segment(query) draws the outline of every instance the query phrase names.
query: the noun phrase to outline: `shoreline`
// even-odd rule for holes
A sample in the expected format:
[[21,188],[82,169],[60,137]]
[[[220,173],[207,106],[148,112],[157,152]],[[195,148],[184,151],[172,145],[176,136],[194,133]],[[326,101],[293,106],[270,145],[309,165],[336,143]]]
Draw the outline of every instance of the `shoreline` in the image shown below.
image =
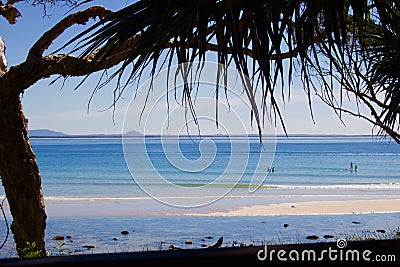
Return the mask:
[[[173,196],[161,197],[157,200],[143,193],[126,196],[83,196],[59,197],[45,196],[45,204],[48,217],[98,217],[149,216],[258,216],[281,215],[322,215],[387,213],[400,212],[400,191],[391,189],[349,189],[335,188],[314,190],[313,188],[295,189],[284,188],[286,189],[261,188],[253,194],[242,188],[237,188],[217,201],[214,201],[213,191],[208,192],[208,196],[195,195],[178,197],[179,201],[190,203],[195,200],[201,199],[206,200],[210,198],[210,202],[194,207],[174,207],[161,202],[165,200],[175,200]],[[11,218],[7,201],[4,206],[6,214]]]
[[[219,217],[248,216],[274,216],[297,215],[334,215],[357,214],[392,213],[400,213],[400,199],[397,195],[390,198],[379,198],[383,196],[375,196],[375,198],[354,199],[342,198],[302,198],[256,199],[246,199],[242,201],[235,199],[229,199],[201,207],[193,208],[179,208],[169,206],[152,199],[144,200],[137,200],[115,199],[111,201],[107,200],[71,201],[64,201],[50,200],[46,201],[46,210],[48,217],[136,217],[165,216],[169,217],[180,216]],[[7,215],[10,219],[8,204],[4,206]]]
[[[46,240],[48,247],[57,247],[57,241],[51,239],[56,236],[72,237],[71,242],[66,242],[66,248],[81,253],[104,253],[112,251],[124,252],[131,251],[141,251],[145,248],[157,250],[161,247],[166,250],[170,244],[182,248],[200,248],[202,244],[211,245],[215,243],[218,237],[224,236],[224,245],[237,244],[258,244],[273,243],[279,240],[283,242],[319,242],[326,240],[325,235],[333,236],[333,240],[340,238],[351,237],[374,238],[397,233],[399,225],[400,212],[387,211],[394,206],[398,206],[400,198],[390,199],[327,201],[289,202],[265,205],[250,205],[246,207],[236,207],[228,209],[226,207],[202,208],[203,213],[191,214],[196,209],[186,210],[175,210],[170,207],[156,213],[149,213],[155,211],[155,201],[148,201],[134,204],[130,201],[94,201],[85,203],[81,201],[64,202],[51,201],[46,204],[48,218],[46,230]],[[352,207],[372,206],[370,202],[387,209],[381,213],[377,212],[342,214],[329,214],[326,208],[323,214],[292,215],[288,214],[241,216],[231,213],[250,209],[256,209],[261,212],[266,207],[276,207],[299,211],[309,205],[313,206],[331,204],[335,209],[346,204]],[[13,240],[9,239],[3,251],[11,257],[15,249]],[[307,240],[310,235],[319,237],[317,241]],[[95,249],[87,250],[83,248],[89,244]],[[230,215],[224,215],[215,210],[222,210]],[[121,235],[123,230],[129,231],[129,235]],[[194,244],[185,244],[186,240],[191,240]],[[388,206],[384,207],[383,202],[387,202]],[[293,204],[297,208],[290,208]],[[211,235],[211,239],[205,238]]]
[[290,202],[266,205],[257,205],[237,208],[224,212],[198,213],[193,213],[183,214],[186,216],[277,216],[284,215],[282,216],[291,215],[333,215],[356,214],[394,213],[400,213],[400,199],[375,199],[371,200],[353,200],[317,201],[295,202]]

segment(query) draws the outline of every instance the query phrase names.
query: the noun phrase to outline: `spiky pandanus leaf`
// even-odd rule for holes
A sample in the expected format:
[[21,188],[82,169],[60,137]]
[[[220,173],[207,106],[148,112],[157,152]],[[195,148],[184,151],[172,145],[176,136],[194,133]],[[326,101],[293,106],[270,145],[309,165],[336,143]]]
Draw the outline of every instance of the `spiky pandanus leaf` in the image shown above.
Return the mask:
[[[110,77],[120,79],[129,68],[130,75],[127,82],[140,76],[145,67],[150,66],[152,74],[156,73],[157,67],[165,62],[170,66],[175,60],[179,63],[203,61],[209,51],[216,52],[218,64],[232,64],[245,75],[252,79],[242,82],[252,110],[252,117],[257,123],[260,134],[263,115],[272,113],[284,125],[277,99],[280,93],[285,101],[284,85],[288,85],[289,91],[293,76],[297,74],[295,64],[297,60],[305,91],[308,95],[311,109],[311,96],[316,93],[326,102],[340,112],[345,111],[342,105],[344,93],[350,93],[361,99],[360,92],[367,93],[367,103],[376,108],[376,103],[368,102],[375,90],[385,90],[387,97],[385,106],[378,117],[362,116],[392,136],[396,141],[400,141],[398,131],[399,120],[397,83],[393,83],[390,87],[375,89],[376,84],[381,84],[391,75],[385,67],[388,62],[384,57],[378,55],[384,49],[392,60],[394,54],[389,45],[392,40],[386,32],[397,34],[393,27],[400,24],[397,17],[398,9],[398,1],[320,0],[288,0],[284,1],[258,0],[251,1],[235,0],[172,0],[166,1],[142,0],[120,10],[81,33],[67,44],[78,43],[77,48],[84,56],[100,49],[96,59],[106,59],[122,46],[126,46],[131,51],[125,62]],[[386,27],[382,46],[373,41],[371,34],[376,25]],[[183,100],[193,114],[195,111],[191,103],[194,96],[192,87],[188,86],[184,88]],[[262,99],[260,104],[256,99],[257,90],[261,90]],[[140,36],[139,41],[129,43],[131,36]],[[339,83],[339,99],[334,91]],[[217,96],[221,86],[216,85]],[[395,70],[392,77],[397,79]],[[258,88],[255,84],[263,85]],[[354,115],[361,115],[348,111]]]

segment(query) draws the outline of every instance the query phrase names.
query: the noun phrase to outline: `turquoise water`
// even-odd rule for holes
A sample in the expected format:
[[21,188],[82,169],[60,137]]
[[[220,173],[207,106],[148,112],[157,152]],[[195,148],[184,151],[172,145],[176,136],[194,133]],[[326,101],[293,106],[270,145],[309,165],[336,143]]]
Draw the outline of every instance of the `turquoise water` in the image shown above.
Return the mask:
[[[315,200],[315,196],[324,192],[330,196],[335,193],[338,199],[351,199],[354,192],[366,200],[369,194],[379,194],[380,198],[400,193],[400,146],[392,142],[373,140],[369,137],[316,138],[311,137],[278,138],[273,162],[260,160],[260,144],[257,138],[251,139],[239,138],[232,140],[225,138],[215,138],[200,145],[200,139],[180,138],[178,143],[171,139],[148,138],[145,143],[146,152],[141,151],[142,139],[132,139],[128,144],[130,160],[135,164],[131,166],[132,176],[125,160],[121,139],[31,139],[42,177],[44,195],[47,200],[61,201],[65,208],[76,199],[88,206],[100,208],[93,199],[100,198],[104,201],[113,201],[119,198],[133,199],[132,209],[146,210],[142,205],[153,206],[134,179],[149,181],[150,186],[163,187],[154,176],[160,174],[166,181],[185,187],[195,187],[210,183],[223,173],[225,178],[213,186],[217,188],[229,188],[238,183],[238,191],[233,193],[241,197],[227,199],[224,205],[218,202],[207,211],[220,208],[234,207],[238,201],[243,205],[266,204],[266,199],[271,202],[294,201],[285,199],[285,193],[307,195],[302,200]],[[93,217],[82,215],[77,217],[49,216],[46,237],[48,249],[57,244],[50,238],[56,235],[72,235],[72,242],[66,241],[69,250],[82,250],[82,245],[96,245],[94,252],[114,252],[166,248],[171,244],[182,248],[198,247],[203,243],[210,245],[220,236],[224,236],[224,245],[275,243],[306,241],[305,236],[315,234],[320,236],[330,234],[337,238],[356,235],[380,235],[375,230],[397,231],[400,224],[399,213],[385,214],[343,215],[219,217],[165,216],[148,216],[155,213],[148,212],[147,216],[110,216]],[[265,177],[263,187],[281,189],[264,198],[248,198],[246,194],[248,185],[258,165]],[[14,246],[11,235],[0,253],[0,257],[14,256]],[[0,242],[6,235],[4,221],[0,220]],[[350,162],[358,166],[358,171],[350,170]],[[123,229],[132,232],[127,236],[119,235]],[[186,239],[194,240],[192,246],[184,245]],[[211,240],[200,241],[206,236],[214,236]],[[216,192],[212,188],[205,193],[212,195]],[[267,167],[274,167],[274,172],[267,172]],[[283,228],[284,223],[291,224],[288,228]],[[267,190],[257,192],[262,196]],[[5,195],[1,187],[0,195]],[[51,207],[57,210],[58,204]],[[352,221],[361,221],[354,225]],[[233,146],[232,141],[239,145]],[[243,171],[243,162],[246,167]],[[149,169],[148,162],[152,164]]]
[[[270,172],[263,185],[277,185],[282,187],[295,186],[344,186],[348,188],[356,188],[374,186],[384,188],[400,186],[400,166],[399,162],[400,146],[392,142],[385,141],[381,142],[373,140],[369,137],[359,138],[278,138],[274,160],[270,164],[276,169],[274,173]],[[36,153],[42,177],[44,195],[48,197],[133,197],[143,194],[131,175],[124,159],[122,143],[120,139],[33,139],[32,144]],[[184,157],[189,163],[206,156],[207,150],[200,153],[198,141],[187,138],[179,140],[179,151],[172,151],[167,159],[163,150],[163,145],[168,147],[168,140],[162,144],[158,138],[153,138],[146,141],[147,154],[139,153],[131,153],[135,163],[133,175],[140,178],[147,177],[150,182],[156,171],[172,183],[187,185],[200,185],[209,183],[224,172],[227,178],[222,181],[230,187],[230,183],[248,184],[258,159],[258,150],[259,143],[257,138],[251,139],[250,157],[245,150],[242,156],[236,151],[235,157],[231,157],[230,141],[223,138],[214,139],[216,150],[215,156],[207,168],[200,171],[192,171],[182,170],[174,166],[174,157]],[[152,161],[154,169],[143,168],[143,159],[148,157]],[[238,181],[243,170],[241,161],[245,159],[249,158],[243,177]],[[357,172],[349,170],[351,161],[359,168]],[[133,141],[130,148],[133,152],[139,141]],[[265,163],[264,169],[266,174],[270,163]],[[230,168],[226,167],[228,163],[232,164]],[[239,140],[234,142],[248,142]]]

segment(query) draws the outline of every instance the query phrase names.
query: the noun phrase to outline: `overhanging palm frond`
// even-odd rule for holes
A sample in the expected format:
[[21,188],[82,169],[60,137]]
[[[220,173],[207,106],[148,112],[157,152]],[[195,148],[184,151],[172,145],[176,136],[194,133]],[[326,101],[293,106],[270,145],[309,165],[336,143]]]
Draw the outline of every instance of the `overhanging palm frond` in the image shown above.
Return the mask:
[[368,37],[371,43],[368,47],[369,55],[368,59],[371,64],[371,71],[367,74],[368,80],[368,86],[365,93],[369,96],[369,101],[376,106],[376,120],[384,125],[381,129],[388,129],[385,131],[392,131],[391,135],[400,138],[399,132],[400,122],[400,6],[394,2],[392,5],[381,5],[380,13],[384,12],[384,18],[378,25],[374,25],[370,35]]
[[[377,127],[379,134],[387,134],[400,144],[400,79],[400,27],[400,11],[398,3],[390,1],[380,1],[369,7],[366,18],[361,25],[364,28],[349,28],[354,25],[349,24],[347,43],[341,46],[344,47],[343,56],[335,55],[327,43],[320,43],[318,47],[320,53],[330,60],[334,71],[323,69],[330,75],[325,75],[333,78],[347,95],[357,101],[356,109],[343,108],[342,103],[333,96],[333,87],[324,79],[325,92],[332,92],[332,95],[320,95],[324,102],[338,111],[347,113],[365,119]],[[362,104],[368,108],[370,114],[362,114],[357,107]],[[353,21],[354,17],[350,16],[348,20]]]
[[[352,77],[356,65],[358,70],[368,70],[360,65],[371,66],[369,57],[374,54],[367,51],[366,25],[371,22],[371,9],[377,11],[378,16],[383,8],[378,3],[390,1],[336,1],[320,0],[254,1],[224,0],[218,1],[204,0],[168,1],[142,0],[116,12],[83,32],[66,45],[78,42],[77,49],[85,56],[97,51],[95,63],[112,56],[123,47],[130,50],[129,56],[110,77],[119,79],[131,66],[129,80],[139,77],[146,66],[150,66],[154,75],[158,65],[167,62],[170,66],[175,58],[178,63],[206,60],[206,52],[212,51],[217,54],[218,63],[225,64],[233,63],[240,72],[252,79],[249,81],[243,80],[243,86],[252,108],[252,116],[256,121],[261,135],[262,116],[272,111],[276,119],[280,120],[284,126],[277,99],[279,91],[284,95],[283,88],[285,83],[290,87],[294,73],[294,59],[298,60],[305,88],[310,98],[315,91],[321,91],[325,101],[339,109],[341,101],[335,98],[332,86],[339,81],[341,90],[352,90],[361,86],[365,81]],[[193,113],[191,102],[193,96],[192,87],[185,87],[183,99]],[[256,90],[261,90],[262,103],[257,103],[255,98]],[[394,116],[387,113],[383,119],[385,124]],[[255,82],[264,85],[259,89],[254,86]],[[283,87],[277,92],[276,88],[279,83]],[[396,6],[388,4],[390,9]],[[385,20],[391,20],[385,15]],[[358,61],[355,65],[354,58]]]

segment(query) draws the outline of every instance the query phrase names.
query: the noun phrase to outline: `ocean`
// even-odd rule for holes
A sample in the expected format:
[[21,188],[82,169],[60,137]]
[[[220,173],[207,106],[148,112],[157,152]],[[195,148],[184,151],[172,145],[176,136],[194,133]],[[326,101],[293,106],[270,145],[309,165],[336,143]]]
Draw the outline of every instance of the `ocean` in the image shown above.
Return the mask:
[[[400,146],[392,141],[376,139],[369,137],[299,137],[268,139],[262,145],[257,138],[243,138],[210,137],[205,139],[194,137],[166,138],[157,137],[121,139],[115,138],[75,138],[31,139],[42,177],[43,191],[46,202],[63,203],[63,209],[48,207],[49,216],[46,236],[49,246],[56,245],[50,238],[55,235],[73,235],[73,240],[67,244],[71,250],[81,250],[81,245],[96,245],[95,252],[114,252],[151,249],[165,249],[171,244],[186,247],[183,240],[194,239],[192,247],[199,247],[203,242],[213,243],[214,239],[201,240],[206,236],[225,237],[226,245],[277,242],[290,242],[307,241],[304,237],[310,234],[363,235],[379,228],[394,232],[400,225],[399,213],[383,214],[354,214],[342,215],[221,217],[165,216],[172,209],[175,214],[200,211],[204,212],[229,209],[239,205],[246,205],[280,203],[287,199],[293,201],[355,199],[391,198],[400,194]],[[131,200],[131,211],[118,214],[110,212],[91,213],[90,207],[99,209],[98,201],[113,202]],[[67,207],[77,202],[88,204],[87,212],[74,214]],[[13,255],[13,242],[10,236],[5,246],[0,252],[3,257]],[[0,222],[0,242],[6,235],[4,222]],[[122,237],[119,232],[126,229],[132,234]],[[281,227],[285,223],[292,225],[286,229]],[[360,225],[352,224],[353,221],[361,221]],[[5,197],[1,187],[0,196]]]
[[[75,197],[89,198],[94,197],[132,197],[143,194],[134,178],[142,180],[158,172],[168,181],[179,185],[190,186],[201,186],[209,183],[225,172],[227,177],[220,183],[229,186],[235,183],[246,185],[250,183],[252,171],[256,168],[257,156],[255,161],[250,158],[242,179],[238,181],[243,170],[238,168],[244,165],[240,162],[253,152],[251,149],[237,153],[243,155],[230,157],[230,140],[225,138],[214,138],[216,152],[212,162],[203,170],[197,171],[183,170],[175,166],[176,159],[170,160],[163,151],[163,146],[168,146],[171,142],[173,149],[166,149],[170,155],[185,158],[189,163],[197,160],[208,152],[200,151],[198,139],[182,138],[178,141],[179,147],[175,147],[176,140],[162,140],[158,138],[152,138],[146,141],[146,151],[144,155],[139,147],[140,139],[131,139],[128,152],[134,163],[132,167],[132,176],[125,161],[121,139],[31,139],[42,177],[44,196],[52,198]],[[268,174],[262,185],[286,188],[296,186],[307,187],[318,186],[327,188],[331,187],[360,188],[378,187],[383,188],[400,188],[400,146],[394,142],[374,140],[370,137],[345,137],[327,138],[299,137],[297,138],[278,138],[273,163],[264,166],[262,175],[266,175],[268,167],[274,167],[275,171]],[[154,170],[144,169],[143,158],[150,158]],[[258,146],[260,141],[256,138],[249,140],[243,138],[243,143]],[[351,161],[359,171],[350,170]],[[228,163],[234,166],[228,169]],[[242,142],[241,138],[233,141]]]

